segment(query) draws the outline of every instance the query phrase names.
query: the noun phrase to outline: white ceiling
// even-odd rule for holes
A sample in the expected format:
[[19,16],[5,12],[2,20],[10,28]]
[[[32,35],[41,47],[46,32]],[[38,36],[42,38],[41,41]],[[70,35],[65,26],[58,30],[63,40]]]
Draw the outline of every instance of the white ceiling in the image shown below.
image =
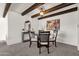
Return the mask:
[[[13,3],[10,8],[11,11],[14,11],[18,13],[22,13],[23,11],[27,9],[35,3]],[[40,8],[43,7],[45,8],[43,9],[47,9],[55,6],[59,4],[60,3],[45,3],[45,4],[34,10],[29,13],[34,14],[35,14],[39,12],[40,12]]]
[[[21,13],[27,9],[35,3],[12,3],[10,8],[9,11],[13,11],[19,13]],[[45,3],[45,4],[34,10],[29,13],[31,14],[35,14],[40,12],[40,8],[43,7],[45,8],[43,9],[47,9],[55,6],[59,4],[60,3]],[[0,15],[3,15],[4,7],[5,9],[5,3],[0,3],[0,10],[1,14]]]
[[13,3],[10,8],[11,11],[14,11],[18,13],[21,13],[27,9],[32,5],[34,4],[32,3]]
[[[21,14],[21,13],[27,9],[35,3],[12,3],[9,11],[13,11]],[[55,6],[60,4],[62,3],[45,3],[45,4],[34,10],[29,13],[31,15],[33,15],[40,12],[40,8],[43,7],[44,7],[45,10]],[[0,15],[3,15],[3,12],[5,7],[5,3],[0,3]],[[64,9],[66,9],[65,7]],[[63,10],[63,9],[62,8],[62,10]],[[58,11],[59,11],[59,10],[58,9]]]

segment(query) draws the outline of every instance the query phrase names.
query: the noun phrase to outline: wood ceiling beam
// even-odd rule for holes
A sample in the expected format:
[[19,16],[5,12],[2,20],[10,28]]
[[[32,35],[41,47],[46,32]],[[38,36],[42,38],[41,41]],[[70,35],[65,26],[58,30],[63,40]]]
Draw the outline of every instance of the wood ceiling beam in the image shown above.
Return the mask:
[[23,16],[35,9],[39,7],[45,3],[36,3],[34,4],[30,7],[21,13],[22,17]]
[[3,17],[5,17],[8,12],[11,5],[11,3],[6,3],[5,8],[3,13]]
[[77,11],[77,7],[76,7],[66,10],[59,12],[52,14],[42,17],[38,18],[39,20],[42,19],[43,19],[55,16],[64,14],[72,12]]
[[[64,3],[60,4],[54,7],[48,9],[44,11],[44,14],[51,13],[49,12],[55,11],[62,8],[75,4],[76,3]],[[36,18],[34,17],[40,16],[40,13],[38,13],[33,15],[32,14],[31,18]]]

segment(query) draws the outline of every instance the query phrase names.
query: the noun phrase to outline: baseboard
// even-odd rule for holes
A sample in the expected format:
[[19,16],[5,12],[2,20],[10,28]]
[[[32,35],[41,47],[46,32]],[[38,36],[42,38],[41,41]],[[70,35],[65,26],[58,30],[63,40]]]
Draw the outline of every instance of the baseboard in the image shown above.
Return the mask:
[[6,42],[6,40],[0,40],[0,44],[2,42]]
[[64,42],[57,41],[57,42],[69,45],[76,46],[78,45],[74,45],[70,43]]

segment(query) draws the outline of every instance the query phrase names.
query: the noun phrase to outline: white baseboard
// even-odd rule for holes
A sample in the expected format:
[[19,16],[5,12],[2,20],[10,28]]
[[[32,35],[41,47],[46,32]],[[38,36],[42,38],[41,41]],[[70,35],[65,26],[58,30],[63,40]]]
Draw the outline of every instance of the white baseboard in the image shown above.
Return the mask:
[[76,46],[78,45],[66,42],[56,41],[58,42],[70,45],[75,46]]

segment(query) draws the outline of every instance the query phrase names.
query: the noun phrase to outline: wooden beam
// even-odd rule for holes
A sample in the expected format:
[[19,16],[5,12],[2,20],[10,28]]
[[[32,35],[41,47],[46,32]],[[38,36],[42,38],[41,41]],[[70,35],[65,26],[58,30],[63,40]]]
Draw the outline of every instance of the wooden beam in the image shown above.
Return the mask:
[[[64,3],[60,4],[54,7],[48,9],[44,11],[44,14],[46,14],[50,12],[55,11],[62,8],[75,4],[76,3]],[[31,18],[36,18],[34,17],[40,16],[40,13],[38,13],[36,14],[31,16]]]
[[9,9],[11,5],[11,3],[6,3],[5,9],[4,10],[3,17],[5,17],[8,12]]
[[36,3],[34,4],[23,12],[20,14],[23,16],[28,13],[37,8],[44,4],[45,3]]
[[42,17],[38,18],[39,20],[42,19],[43,19],[55,16],[64,14],[72,12],[77,11],[77,7],[76,7],[66,10],[59,12],[52,14]]

